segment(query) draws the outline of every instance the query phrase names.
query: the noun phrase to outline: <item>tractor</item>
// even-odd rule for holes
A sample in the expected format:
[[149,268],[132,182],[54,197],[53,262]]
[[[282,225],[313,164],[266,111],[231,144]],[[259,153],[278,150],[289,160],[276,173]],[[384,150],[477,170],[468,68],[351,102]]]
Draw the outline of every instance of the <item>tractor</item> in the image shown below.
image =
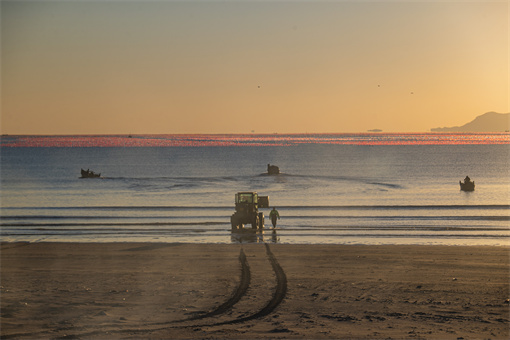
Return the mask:
[[255,192],[240,192],[235,195],[235,212],[231,217],[232,230],[244,230],[244,224],[251,224],[253,230],[262,229],[264,226],[264,216],[263,212],[259,212],[259,208],[269,208],[269,200],[268,196],[260,196]]

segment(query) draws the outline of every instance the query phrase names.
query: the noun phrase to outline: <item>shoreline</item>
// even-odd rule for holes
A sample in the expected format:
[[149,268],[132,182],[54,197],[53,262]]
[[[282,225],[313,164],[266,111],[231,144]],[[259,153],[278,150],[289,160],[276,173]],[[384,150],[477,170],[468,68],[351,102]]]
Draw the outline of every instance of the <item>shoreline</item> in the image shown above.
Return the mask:
[[113,244],[151,244],[174,245],[189,245],[193,244],[202,245],[220,245],[224,246],[235,245],[240,246],[248,244],[254,244],[267,243],[271,245],[314,246],[332,246],[349,247],[353,246],[384,247],[389,247],[393,246],[402,247],[483,247],[510,248],[510,243],[505,239],[487,241],[482,239],[428,239],[428,242],[417,242],[418,238],[414,238],[414,243],[405,238],[405,241],[399,241],[403,238],[392,238],[368,237],[360,243],[358,236],[354,237],[346,236],[342,237],[344,243],[339,243],[332,240],[323,241],[322,243],[316,242],[305,243],[296,241],[281,241],[281,238],[290,238],[286,235],[284,236],[279,233],[272,233],[272,229],[266,229],[264,233],[258,234],[249,233],[243,234],[233,234],[218,237],[213,237],[216,241],[203,242],[203,235],[197,236],[197,240],[187,236],[187,241],[175,241],[175,236],[166,238],[160,237],[156,240],[140,240],[140,237],[133,237],[125,238],[120,235],[116,239],[113,237],[98,241],[91,237],[81,237],[78,241],[76,238],[72,240],[68,239],[33,239],[15,240],[5,237],[0,243],[0,247],[10,244],[36,244],[40,243],[51,244],[100,244],[104,245]]
[[149,338],[363,338],[416,338],[439,339],[478,338],[504,339],[509,337],[509,277],[510,247],[502,246],[275,244],[208,244],[137,242],[90,243],[72,242],[1,242],[1,337],[6,338]]

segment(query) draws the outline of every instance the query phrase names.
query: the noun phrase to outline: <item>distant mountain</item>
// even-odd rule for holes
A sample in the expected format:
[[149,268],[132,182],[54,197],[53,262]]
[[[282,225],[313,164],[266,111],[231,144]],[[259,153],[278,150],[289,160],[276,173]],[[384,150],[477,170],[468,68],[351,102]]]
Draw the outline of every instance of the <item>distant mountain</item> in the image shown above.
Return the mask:
[[510,130],[510,113],[505,113],[505,114],[493,112],[489,112],[477,117],[472,121],[466,124],[461,126],[450,127],[434,128],[430,130],[433,132],[504,132]]

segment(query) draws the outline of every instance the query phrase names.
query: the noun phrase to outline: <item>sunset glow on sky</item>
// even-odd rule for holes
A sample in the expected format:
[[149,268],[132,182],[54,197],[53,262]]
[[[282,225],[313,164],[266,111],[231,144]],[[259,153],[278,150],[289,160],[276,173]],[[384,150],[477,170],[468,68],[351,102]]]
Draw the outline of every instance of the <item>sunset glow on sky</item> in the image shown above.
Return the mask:
[[423,132],[435,127],[462,125],[487,111],[509,112],[509,1],[240,1],[20,1],[1,1],[1,134],[134,134],[217,133],[305,133],[360,132],[379,128],[387,132]]

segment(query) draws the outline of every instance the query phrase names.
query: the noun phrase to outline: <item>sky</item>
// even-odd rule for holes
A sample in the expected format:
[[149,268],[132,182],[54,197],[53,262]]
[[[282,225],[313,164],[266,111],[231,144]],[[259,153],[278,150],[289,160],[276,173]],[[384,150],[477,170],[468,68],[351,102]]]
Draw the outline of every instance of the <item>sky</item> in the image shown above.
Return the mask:
[[361,132],[377,128],[387,132],[424,132],[436,127],[462,125],[489,111],[510,113],[509,1],[246,1],[118,1],[47,1],[1,0],[1,134],[163,134],[186,133],[323,133]]

